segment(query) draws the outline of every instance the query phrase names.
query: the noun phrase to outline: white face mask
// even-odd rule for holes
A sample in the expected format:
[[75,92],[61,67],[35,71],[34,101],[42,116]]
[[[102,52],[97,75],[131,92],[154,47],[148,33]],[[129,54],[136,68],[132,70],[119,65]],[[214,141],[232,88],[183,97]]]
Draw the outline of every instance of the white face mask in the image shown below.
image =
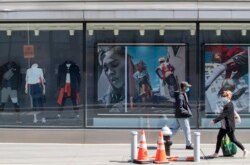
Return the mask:
[[227,104],[229,101],[226,97],[221,97],[221,102],[222,100],[223,105]]

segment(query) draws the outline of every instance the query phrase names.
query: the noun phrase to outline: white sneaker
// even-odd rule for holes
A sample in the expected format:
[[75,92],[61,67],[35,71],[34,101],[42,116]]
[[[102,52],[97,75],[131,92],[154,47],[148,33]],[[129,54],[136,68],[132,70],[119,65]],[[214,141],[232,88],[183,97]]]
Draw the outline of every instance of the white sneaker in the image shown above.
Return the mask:
[[42,123],[46,123],[46,120],[43,116],[42,121]]
[[60,118],[61,118],[61,114],[57,114],[57,117]]

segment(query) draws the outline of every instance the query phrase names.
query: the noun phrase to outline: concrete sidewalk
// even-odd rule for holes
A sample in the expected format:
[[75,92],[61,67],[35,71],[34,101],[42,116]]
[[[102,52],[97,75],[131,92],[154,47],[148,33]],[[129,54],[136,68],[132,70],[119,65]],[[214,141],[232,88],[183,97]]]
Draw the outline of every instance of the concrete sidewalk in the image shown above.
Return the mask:
[[[0,143],[0,164],[7,165],[119,165],[134,164],[129,162],[131,153],[130,144],[69,144],[33,143]],[[213,159],[202,160],[198,163],[194,162],[170,162],[169,164],[183,165],[190,164],[213,164],[220,165],[224,164],[231,165],[245,165],[250,164],[250,156],[244,159],[242,157],[242,151],[238,148],[237,154],[233,157],[221,157]],[[193,150],[188,150],[184,149],[185,145],[183,144],[174,144],[171,149],[171,155],[186,156],[193,156]],[[215,145],[209,144],[202,144],[201,147],[202,152],[206,155],[211,155],[214,151]],[[154,156],[156,151],[156,145],[154,144],[152,145],[148,144],[148,150],[150,156]],[[247,149],[250,150],[250,144],[244,144]],[[201,156],[203,155],[201,152]]]

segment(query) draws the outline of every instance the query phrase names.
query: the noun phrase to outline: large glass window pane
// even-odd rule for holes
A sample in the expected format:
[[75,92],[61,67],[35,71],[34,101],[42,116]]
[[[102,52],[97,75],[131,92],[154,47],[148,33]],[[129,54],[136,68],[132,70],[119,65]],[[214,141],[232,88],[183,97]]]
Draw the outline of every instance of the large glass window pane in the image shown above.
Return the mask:
[[[237,124],[236,126],[241,128],[250,126],[248,121],[249,111],[249,63],[248,59],[250,47],[249,43],[250,37],[247,31],[250,24],[246,23],[202,23],[200,27],[201,28],[200,39],[202,44],[202,63],[201,61],[202,74],[201,81],[203,85],[203,93],[202,97],[203,105],[201,113],[201,128],[211,128],[208,122],[220,114],[226,102],[223,101],[222,94],[224,90],[229,90],[233,93],[232,100],[235,109],[240,115],[242,119],[241,124]],[[220,122],[215,127],[221,127]]]
[[1,113],[0,127],[77,127],[83,127],[83,117],[82,113],[83,107],[82,99],[83,95],[83,83],[82,78],[83,74],[82,55],[83,42],[82,35],[82,24],[78,23],[11,23],[7,24],[0,24],[0,39],[1,61],[0,61],[1,103],[0,107]]
[[[178,90],[179,82],[186,80],[195,85],[196,74],[191,74],[196,72],[195,58],[196,54],[195,42],[196,24],[192,23],[87,23],[87,30],[87,88],[86,127],[127,128],[159,128],[167,124],[170,126],[174,121],[174,91]],[[196,127],[196,122],[195,118],[196,114],[196,91],[195,89],[190,92],[190,102],[194,112],[194,119],[191,124]]]

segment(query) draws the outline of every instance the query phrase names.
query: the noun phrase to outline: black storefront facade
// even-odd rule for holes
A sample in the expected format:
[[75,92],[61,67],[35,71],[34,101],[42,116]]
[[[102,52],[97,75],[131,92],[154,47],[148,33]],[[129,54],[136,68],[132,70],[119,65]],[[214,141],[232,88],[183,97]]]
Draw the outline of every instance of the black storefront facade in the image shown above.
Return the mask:
[[[104,137],[115,136],[114,141],[124,141],[129,135],[128,130],[135,129],[147,129],[154,132],[166,125],[171,126],[174,121],[174,97],[173,93],[176,89],[176,83],[186,80],[192,84],[189,94],[190,102],[193,112],[193,116],[190,120],[191,127],[208,134],[220,126],[209,126],[209,121],[219,113],[222,102],[219,95],[220,90],[227,88],[234,92],[234,104],[242,119],[241,123],[237,126],[243,134],[250,128],[249,117],[249,97],[248,54],[250,42],[248,15],[248,9],[240,10],[247,2],[241,2],[230,11],[227,7],[226,2],[214,2],[222,7],[219,9],[213,8],[205,2],[186,2],[186,8],[179,7],[178,3],[162,2],[165,6],[155,2],[138,2],[141,6],[137,5],[132,7],[133,3],[124,5],[120,0],[112,3],[100,1],[107,8],[101,9],[93,2],[82,1],[73,3],[70,10],[66,2],[59,2],[57,7],[52,3],[46,2],[53,8],[43,7],[39,10],[31,9],[37,2],[25,2],[29,9],[6,10],[1,12],[0,32],[1,66],[1,118],[0,122],[1,130],[6,136],[1,138],[1,141],[18,141],[86,143],[95,143],[102,142],[93,139],[101,133]],[[162,80],[157,73],[160,66],[159,60],[163,58],[176,80],[175,83]],[[241,67],[224,68],[226,61],[241,53],[246,55],[238,63]],[[147,87],[141,85],[140,78],[146,72],[148,76]],[[25,136],[26,140],[18,140],[11,135],[20,136]],[[216,61],[216,54],[221,54],[222,61]],[[11,83],[16,84],[17,88],[12,88]],[[10,63],[15,64],[18,68],[8,65]],[[140,67],[145,69],[139,75]],[[36,83],[38,87],[33,87]]]

